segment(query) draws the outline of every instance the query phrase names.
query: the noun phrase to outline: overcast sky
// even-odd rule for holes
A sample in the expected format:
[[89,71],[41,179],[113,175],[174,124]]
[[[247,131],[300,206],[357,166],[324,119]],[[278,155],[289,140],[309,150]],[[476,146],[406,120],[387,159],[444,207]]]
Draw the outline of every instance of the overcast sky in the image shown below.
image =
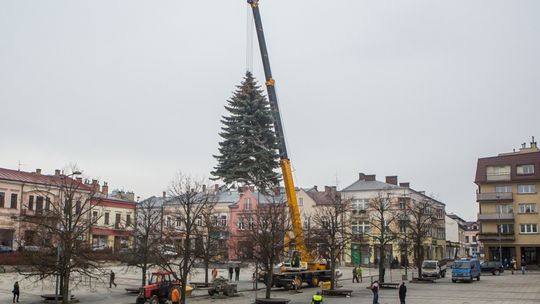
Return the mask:
[[[328,185],[348,186],[358,178],[358,173],[375,174],[380,181],[387,175],[399,175],[399,182],[410,182],[412,188],[434,194],[447,205],[446,212],[455,212],[467,219],[476,219],[474,174],[477,158],[517,149],[521,142],[529,142],[531,134],[540,137],[538,118],[540,111],[540,1],[343,1],[319,1],[261,0],[260,7],[297,186]],[[142,198],[160,194],[178,171],[206,177],[216,164],[212,155],[217,153],[221,118],[225,104],[246,71],[246,2],[241,0],[175,1],[37,1],[5,0],[0,3],[0,167],[17,169],[19,160],[27,172],[41,167],[47,174],[74,161],[90,176],[109,182],[110,187],[132,190]],[[255,76],[263,83],[260,58],[256,50],[253,63]]]

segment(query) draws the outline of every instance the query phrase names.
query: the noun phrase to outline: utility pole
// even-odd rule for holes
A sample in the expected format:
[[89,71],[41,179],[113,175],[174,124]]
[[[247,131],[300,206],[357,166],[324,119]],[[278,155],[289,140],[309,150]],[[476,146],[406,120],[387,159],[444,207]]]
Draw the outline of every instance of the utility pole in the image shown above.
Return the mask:
[[499,252],[499,260],[502,264],[502,254],[501,235],[502,226],[501,223],[501,217],[502,207],[500,204],[500,196],[498,195],[496,196],[497,200],[497,206],[499,210],[497,210],[498,218],[498,230],[497,228],[498,234]]

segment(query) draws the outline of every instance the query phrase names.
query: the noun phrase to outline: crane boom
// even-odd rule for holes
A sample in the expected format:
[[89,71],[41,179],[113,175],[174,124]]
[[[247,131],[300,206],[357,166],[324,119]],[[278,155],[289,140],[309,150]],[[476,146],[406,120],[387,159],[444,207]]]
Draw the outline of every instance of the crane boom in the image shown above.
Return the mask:
[[246,0],[252,9],[263,66],[266,80],[265,83],[267,89],[270,106],[274,121],[275,132],[278,140],[278,146],[280,161],[287,198],[293,231],[295,237],[296,249],[300,252],[302,260],[307,261],[312,260],[306,249],[305,245],[300,214],[296,196],[290,161],[288,157],[281,118],[278,105],[275,85],[275,81],[272,76],[269,57],[266,44],[260,13],[258,5],[259,0]]

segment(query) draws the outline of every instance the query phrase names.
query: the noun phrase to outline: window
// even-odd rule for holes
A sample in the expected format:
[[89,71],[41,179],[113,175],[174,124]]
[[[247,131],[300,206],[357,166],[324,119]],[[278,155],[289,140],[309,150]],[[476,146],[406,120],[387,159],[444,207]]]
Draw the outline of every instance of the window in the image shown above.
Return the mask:
[[521,165],[517,166],[517,174],[520,175],[534,174],[534,166],[533,164],[530,164],[526,165]]
[[355,234],[366,234],[370,232],[370,225],[368,221],[364,221],[354,220],[351,223],[352,229],[352,233]]
[[17,209],[17,201],[18,195],[13,193],[12,195],[11,193],[11,204],[10,208],[15,209]]
[[407,226],[408,220],[399,220],[399,229],[400,233],[406,233],[407,231]]
[[203,221],[202,216],[198,216],[195,220],[195,225],[197,226],[201,226],[203,225]]
[[29,196],[28,206],[28,210],[33,210],[34,206],[34,196],[32,195]]
[[405,198],[399,198],[399,209],[404,210],[406,209],[407,203],[407,199]]
[[508,166],[488,166],[486,172],[486,177],[488,181],[493,181],[510,180],[511,174],[511,166],[507,165]]
[[172,221],[171,217],[168,216],[166,219],[166,221],[165,226],[167,227],[171,227]]
[[477,237],[476,236],[472,236],[472,242],[475,243],[477,242]]
[[36,199],[36,211],[40,212],[41,210],[42,212],[43,208],[44,197],[40,196],[37,196]]
[[126,216],[126,226],[130,226],[131,224],[131,216],[132,215],[128,214]]
[[237,226],[239,230],[244,230],[245,228],[244,224],[244,220],[241,216],[240,218],[239,216]]
[[76,214],[79,214],[81,211],[81,201],[77,201],[76,203],[75,210]]
[[529,184],[525,185],[518,185],[518,193],[522,194],[531,193],[536,193],[535,185],[533,184]]
[[250,198],[246,198],[244,202],[244,209],[249,210],[251,209],[251,200]]
[[251,217],[249,217],[248,220],[248,229],[253,230],[254,228],[254,219]]
[[353,211],[353,213],[367,210],[369,207],[369,199],[353,199],[351,203],[352,204],[351,207]]
[[49,197],[46,197],[45,200],[45,210],[48,210],[46,211],[50,210],[50,207],[51,201]]
[[104,223],[105,225],[109,225],[109,212],[106,212],[105,215],[104,219]]
[[299,197],[298,200],[298,204],[299,206],[303,206],[304,202],[304,201],[303,197]]
[[511,204],[501,204],[496,206],[496,212],[502,214],[509,214],[513,213],[513,205]]
[[465,236],[465,243],[469,243],[469,236]]
[[[121,215],[120,213],[116,213],[115,216],[115,228],[118,229],[120,228],[121,219]],[[170,217],[168,220],[168,226],[170,226]]]
[[519,208],[520,208],[519,212],[522,213],[536,213],[536,204],[532,204],[528,203],[526,204],[519,204]]
[[520,224],[520,232],[523,233],[538,233],[537,224]]
[[98,211],[93,211],[92,214],[92,220],[95,224],[97,222],[98,218]]
[[220,224],[222,227],[226,227],[227,225],[227,215],[221,215],[220,218]]
[[5,194],[4,192],[0,192],[0,208],[4,208]]
[[498,193],[507,193],[512,192],[512,186],[508,185],[502,185],[500,186],[496,186],[495,188],[495,192]]
[[179,228],[181,227],[181,222],[182,218],[180,217],[176,217],[176,227],[180,227]]
[[499,224],[501,225],[497,225],[497,229],[500,233],[504,233],[509,234],[514,233],[514,224]]

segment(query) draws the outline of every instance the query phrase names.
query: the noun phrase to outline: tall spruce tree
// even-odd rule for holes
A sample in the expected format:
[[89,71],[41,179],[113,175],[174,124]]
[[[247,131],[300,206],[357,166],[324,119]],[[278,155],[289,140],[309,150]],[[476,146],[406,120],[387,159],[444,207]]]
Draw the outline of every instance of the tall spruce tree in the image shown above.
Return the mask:
[[219,155],[214,155],[218,162],[212,173],[216,178],[220,178],[227,184],[235,183],[255,185],[260,188],[267,188],[278,183],[280,176],[275,170],[279,165],[277,150],[277,139],[273,127],[273,119],[269,103],[250,71],[247,72],[242,82],[229,100],[225,108],[229,114],[222,117],[221,122],[223,126],[220,135],[223,139],[219,144]]

